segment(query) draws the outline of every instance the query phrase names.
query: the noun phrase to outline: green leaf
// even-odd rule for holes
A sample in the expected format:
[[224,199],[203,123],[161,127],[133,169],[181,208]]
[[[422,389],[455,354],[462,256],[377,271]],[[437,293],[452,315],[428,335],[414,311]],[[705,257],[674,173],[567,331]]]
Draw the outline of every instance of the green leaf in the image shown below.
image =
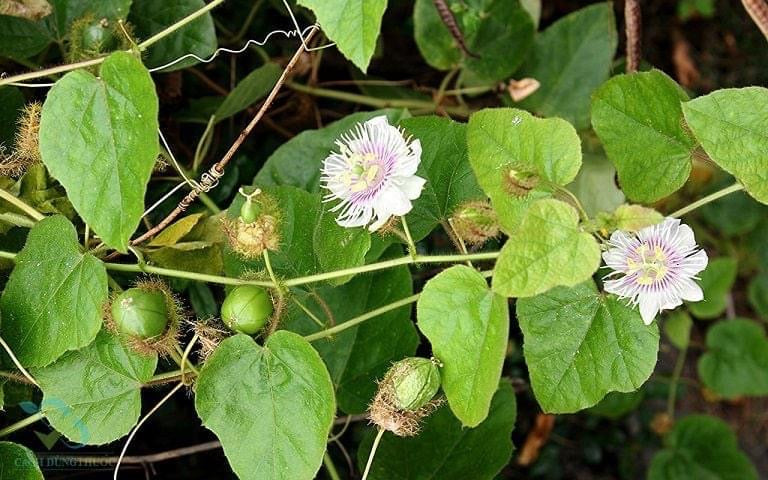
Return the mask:
[[145,252],[148,260],[161,267],[185,271],[214,275],[219,275],[223,273],[224,267],[221,249],[219,245],[201,241],[189,241],[180,243],[170,246],[148,251]]
[[71,23],[87,14],[92,14],[96,19],[106,18],[110,20],[125,19],[127,16],[133,0],[102,0],[94,1],[72,0],[47,0],[53,8],[52,14],[44,20],[48,21],[49,29],[59,40],[63,40],[67,36]]
[[53,427],[74,442],[91,445],[103,445],[126,435],[137,422],[141,411],[141,386],[152,378],[157,365],[157,354],[142,355],[135,352],[118,338],[107,331],[102,329],[94,342],[81,350],[67,353],[55,363],[42,369],[33,371],[33,375],[39,383],[43,392],[41,410]]
[[0,57],[5,57],[17,59],[24,59],[40,53],[52,40],[51,36],[41,23],[35,22],[22,18],[4,15],[0,15]]
[[483,193],[477,183],[468,160],[466,140],[466,125],[454,122],[442,117],[426,116],[406,119],[400,122],[408,134],[420,140],[422,148],[421,162],[417,174],[427,180],[421,195],[413,204],[413,209],[406,218],[414,240],[418,241],[427,236],[439,223],[447,220],[458,206],[469,200],[483,198]]
[[[737,191],[701,207],[700,214],[703,220],[722,236],[731,237],[742,236],[755,230],[762,220],[768,217],[768,207],[760,203],[743,191]],[[702,195],[712,193],[733,184],[733,179],[729,174],[728,178],[712,184]]]
[[312,192],[319,192],[320,169],[323,161],[331,151],[337,149],[335,142],[340,135],[354,128],[356,124],[361,123],[381,115],[386,115],[392,124],[408,115],[406,111],[389,109],[369,112],[360,112],[349,115],[321,129],[304,131],[283,144],[272,153],[254,179],[254,183],[261,186],[278,185],[290,185]]
[[[488,417],[475,428],[465,428],[451,413],[450,409],[443,407],[426,419],[420,433],[413,437],[398,437],[386,432],[381,441],[372,465],[368,480],[492,480],[509,461],[513,449],[511,435],[516,419],[517,409],[514,391],[510,384],[502,382],[494,396]],[[362,468],[367,460],[375,432],[371,431],[361,444],[358,456],[358,465]]]
[[682,104],[686,122],[711,159],[743,184],[747,192],[762,203],[768,203],[768,152],[768,117],[764,113],[768,108],[768,89],[760,87],[748,87],[737,89],[722,89]]
[[81,254],[75,229],[63,216],[53,216],[40,221],[31,229],[25,246],[16,258],[16,267],[11,274],[0,301],[2,312],[2,335],[23,365],[39,367],[50,364],[67,351],[84,347],[93,341],[102,325],[102,308],[107,299],[107,276],[103,264],[90,254]]
[[600,247],[592,235],[581,231],[578,224],[578,215],[570,205],[554,199],[544,199],[533,204],[529,209],[518,230],[512,234],[502,249],[494,269],[493,282],[493,291],[508,297],[529,297],[537,295],[557,286],[573,286],[590,278],[600,265]]
[[498,387],[506,352],[509,332],[509,317],[506,299],[491,292],[484,277],[477,271],[467,266],[457,265],[442,272],[426,283],[417,304],[418,327],[431,343],[434,355],[444,365],[441,369],[442,386],[452,411],[464,426],[475,427],[487,417],[492,399]]
[[44,479],[34,452],[23,446],[15,443],[2,441],[0,444],[0,480],[42,480]]
[[269,336],[263,347],[246,335],[237,335],[224,340],[206,362],[198,378],[195,405],[203,424],[218,436],[232,468],[241,479],[301,480],[314,478],[321,464],[335,413],[335,404],[332,384],[326,368],[316,351],[298,335],[285,331],[279,331]]
[[610,392],[596,405],[588,409],[589,413],[595,415],[615,420],[620,418],[636,410],[638,406],[642,403],[645,393],[644,389],[638,389],[637,391],[624,393],[622,392]]
[[652,208],[645,207],[638,205],[622,204],[614,210],[612,217],[612,222],[615,229],[622,230],[628,232],[634,232],[659,223],[664,219],[664,216]]
[[456,67],[463,68],[476,83],[490,83],[507,80],[523,61],[533,42],[534,30],[533,20],[530,15],[518,0],[451,0],[447,2],[463,35],[469,51],[478,57],[465,55],[441,19],[432,0],[417,0],[414,9],[414,22],[416,43],[422,55],[429,65],[440,70],[450,70]]
[[0,143],[6,147],[10,147],[14,139],[16,123],[19,111],[24,106],[24,97],[20,90],[16,87],[10,86],[0,87]]
[[623,203],[625,199],[624,194],[619,190],[614,181],[616,173],[615,168],[605,155],[585,152],[582,166],[575,179],[567,187],[580,201],[587,214],[593,217],[599,212],[610,212]]
[[[411,306],[404,306],[373,318],[331,337],[316,340],[313,345],[326,363],[336,390],[337,401],[340,409],[349,414],[359,414],[365,412],[376,391],[376,381],[383,377],[393,362],[415,354],[420,339],[411,319]],[[296,295],[296,299],[325,324],[320,326],[295,305],[291,306],[283,327],[304,335],[312,334],[412,295],[412,279],[407,267],[403,266],[368,275],[358,276],[343,286],[318,288],[310,294]]]
[[[362,265],[371,243],[370,233],[364,228],[345,228],[336,224],[334,216],[321,201],[320,195],[309,193],[293,187],[282,186],[265,189],[265,193],[273,196],[281,210],[280,233],[280,248],[275,252],[270,253],[271,262],[276,273],[290,277],[296,277]],[[250,261],[231,258],[227,268],[229,273],[241,274],[245,270],[261,269],[262,260]],[[229,210],[233,215],[237,215],[244,200],[238,195]],[[349,280],[351,276],[334,279],[331,283],[340,284]]]
[[652,373],[657,359],[659,336],[657,325],[645,326],[638,311],[614,296],[599,293],[591,280],[571,288],[559,287],[536,297],[517,300],[517,315],[524,338],[524,354],[535,396],[544,411],[554,413],[570,413],[594,405],[610,391],[629,392],[638,389]]
[[710,260],[705,270],[700,273],[700,279],[699,283],[704,293],[704,297],[703,301],[687,304],[691,313],[698,318],[707,319],[713,319],[718,317],[726,310],[727,304],[727,297],[736,279],[738,263],[735,259],[728,257],[722,257]]
[[768,395],[768,340],[762,325],[747,319],[722,320],[708,330],[706,339],[707,351],[699,360],[698,367],[699,376],[707,387],[727,398],[742,396],[759,396]]
[[229,118],[246,109],[269,93],[276,83],[282,72],[282,69],[277,63],[269,62],[254,70],[238,83],[215,112],[216,123]]
[[690,340],[690,335],[693,322],[688,313],[683,310],[675,310],[668,314],[662,324],[664,333],[672,344],[677,348],[682,350],[688,347]]
[[157,138],[158,124],[158,100],[151,77],[138,59],[129,53],[115,52],[102,63],[99,79],[84,70],[72,71],[58,81],[50,91],[43,107],[40,130],[40,148],[43,162],[65,188],[73,205],[82,218],[106,244],[123,252],[127,249],[129,239],[138,225],[144,210],[144,193],[159,151]]
[[503,108],[482,110],[472,115],[468,125],[467,135],[469,159],[479,184],[490,198],[499,218],[502,228],[509,234],[516,229],[533,200],[549,195],[549,189],[541,185],[523,198],[510,194],[506,185],[510,169],[538,175],[543,181],[562,186],[574,181],[581,166],[582,157],[580,139],[571,125],[562,119],[539,119],[522,110]]
[[[185,55],[192,54],[204,59],[211,56],[217,48],[217,39],[213,19],[209,12],[162,39],[150,47],[144,58],[146,65],[150,68],[156,68],[174,61]],[[203,8],[206,3],[202,0],[164,0],[160,5],[154,0],[133,0],[129,21],[135,26],[137,35],[143,38],[148,38],[176,22]],[[166,72],[182,69],[199,63],[196,59],[188,58],[164,69],[162,69]]]
[[194,228],[204,215],[201,213],[197,213],[188,215],[175,222],[167,227],[151,241],[146,245],[150,247],[161,247],[172,246],[176,244],[184,238]]
[[748,289],[748,299],[750,306],[754,309],[758,316],[764,320],[768,320],[768,274],[763,273],[754,277],[750,282]]
[[571,122],[580,130],[589,127],[590,98],[594,90],[602,84],[609,76],[618,41],[612,2],[590,5],[561,18],[536,37],[534,45],[518,76],[536,78],[541,84],[538,90],[520,104],[524,107],[542,116],[559,116]]
[[621,186],[628,198],[638,202],[652,202],[673,193],[685,183],[691,171],[691,160],[696,143],[684,127],[680,102],[689,99],[684,91],[670,78],[660,71],[653,71],[619,75],[610,79],[594,93],[592,101],[592,125],[603,143],[609,159],[616,165]]
[[749,480],[758,478],[754,467],[747,456],[739,449],[736,437],[727,424],[718,418],[704,415],[690,415],[676,423],[673,429],[665,438],[665,449],[659,452],[653,457],[648,474],[648,480],[683,480],[696,479],[719,480]]
[[324,33],[333,41],[344,56],[355,64],[361,71],[366,72],[375,49],[381,26],[383,15],[387,5],[387,0],[298,0],[298,4],[313,10]]

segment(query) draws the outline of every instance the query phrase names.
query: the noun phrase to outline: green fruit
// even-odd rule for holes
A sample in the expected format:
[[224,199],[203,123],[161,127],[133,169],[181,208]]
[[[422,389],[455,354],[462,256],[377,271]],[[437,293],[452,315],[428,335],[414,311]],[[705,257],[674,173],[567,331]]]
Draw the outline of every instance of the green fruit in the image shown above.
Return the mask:
[[395,363],[390,370],[389,377],[393,390],[393,397],[397,408],[401,410],[417,410],[429,402],[437,392],[441,383],[441,377],[437,366],[432,360],[418,357],[409,357]]
[[84,27],[81,36],[82,45],[84,49],[91,51],[103,52],[112,50],[117,47],[117,40],[112,30],[101,21],[96,21]]
[[112,318],[119,332],[142,339],[157,337],[165,333],[168,325],[169,314],[165,294],[161,291],[132,288],[123,292],[114,299],[111,308]]
[[249,285],[242,285],[234,288],[226,297],[221,308],[221,317],[225,324],[234,331],[251,335],[255,334],[263,328],[272,314],[274,308],[270,297],[266,290],[260,287]]
[[258,217],[260,213],[260,206],[255,203],[249,199],[247,199],[242,206],[240,212],[240,217],[244,223],[249,224],[255,222]]

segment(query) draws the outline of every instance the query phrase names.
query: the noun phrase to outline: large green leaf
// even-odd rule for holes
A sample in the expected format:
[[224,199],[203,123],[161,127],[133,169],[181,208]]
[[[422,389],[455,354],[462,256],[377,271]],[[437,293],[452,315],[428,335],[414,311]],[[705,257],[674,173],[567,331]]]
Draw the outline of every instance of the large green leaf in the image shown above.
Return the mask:
[[[373,318],[333,336],[314,341],[313,346],[317,349],[327,366],[336,389],[337,402],[341,410],[349,414],[359,414],[365,412],[377,388],[376,382],[383,377],[393,362],[415,354],[419,341],[418,335],[411,319],[411,306],[404,306]],[[284,323],[285,328],[306,335],[314,333],[412,295],[411,276],[408,268],[404,266],[359,277],[340,287],[324,287],[304,295],[296,294],[296,299],[325,324],[320,326],[294,304],[289,310],[289,317]]]
[[718,480],[750,480],[758,478],[754,467],[747,456],[739,449],[736,437],[728,425],[718,418],[704,415],[690,415],[676,423],[673,429],[665,438],[665,449],[658,452],[653,458],[647,475],[648,480],[684,480],[695,479]]
[[[417,436],[404,438],[387,433],[383,436],[372,465],[369,480],[491,480],[509,461],[513,448],[510,437],[515,423],[517,411],[514,391],[510,384],[502,382],[493,398],[488,417],[475,428],[464,428],[460,421],[453,417],[449,408],[443,407],[426,419],[423,428]],[[371,431],[363,441],[358,456],[358,463],[362,468],[367,460],[375,432]]]
[[157,354],[143,355],[135,352],[117,337],[103,329],[94,342],[81,350],[67,353],[52,365],[32,372],[44,394],[41,410],[53,427],[74,442],[91,445],[99,445],[111,442],[127,434],[136,423],[141,412],[141,386],[154,375],[157,364]]
[[[319,194],[314,194],[289,186],[266,188],[265,193],[274,197],[281,209],[280,236],[280,248],[270,254],[272,265],[277,273],[290,277],[307,275],[362,265],[371,244],[370,232],[363,228],[345,228],[336,224],[334,216],[322,202]],[[230,258],[227,266],[230,273],[240,274],[249,269],[259,269],[262,265],[261,261],[247,261],[237,258]],[[238,196],[230,208],[230,212],[238,212],[243,202],[242,196]],[[352,276],[335,279],[332,283],[339,284],[348,280]]]
[[65,188],[74,207],[87,224],[101,237],[104,243],[121,251],[126,251],[130,237],[137,227],[144,209],[144,195],[159,149],[157,138],[158,126],[158,100],[151,77],[139,60],[130,53],[118,52],[109,56],[102,64],[99,78],[83,70],[72,71],[58,81],[50,91],[43,107],[40,130],[40,148],[43,162]]
[[0,57],[6,57],[18,59],[23,59],[40,53],[52,40],[51,36],[41,23],[32,21],[22,18],[4,15],[0,15]]
[[479,272],[467,266],[458,265],[445,270],[426,283],[418,301],[417,314],[419,329],[431,343],[434,356],[441,362],[442,387],[452,411],[464,426],[475,427],[487,417],[492,399],[498,385],[506,352],[509,330],[509,317],[506,299],[492,292],[488,287],[486,280]]
[[406,216],[413,238],[417,241],[425,237],[436,225],[447,220],[458,206],[467,200],[483,198],[483,193],[477,183],[468,160],[466,140],[466,125],[454,122],[449,119],[433,116],[404,119],[400,122],[407,134],[419,139],[422,147],[421,163],[416,174],[427,180],[421,195],[413,204],[413,210]]
[[[217,39],[213,19],[210,13],[206,13],[150,47],[145,57],[145,62],[148,67],[155,68],[166,64],[188,54],[193,54],[204,59],[212,55],[217,47]],[[206,3],[202,0],[165,0],[160,3],[154,0],[133,0],[129,21],[135,26],[137,35],[148,38],[176,22],[203,8]],[[171,71],[185,68],[198,63],[195,59],[189,58],[170,66],[162,71]]]
[[610,391],[627,392],[636,390],[648,379],[656,364],[659,340],[658,325],[645,326],[638,311],[614,296],[600,294],[591,280],[571,288],[560,287],[540,296],[517,300],[517,315],[524,338],[524,354],[535,396],[545,412],[570,413],[594,405]]
[[0,443],[0,480],[43,480],[43,476],[36,458],[34,452],[23,446],[15,443],[4,441]]
[[739,89],[722,89],[682,104],[686,122],[711,159],[721,167],[739,180],[753,197],[763,203],[768,203],[768,143],[768,115],[764,115],[768,108],[768,89],[760,87],[748,87]]
[[335,411],[333,386],[325,366],[316,351],[298,335],[284,330],[270,335],[263,347],[246,335],[237,335],[222,342],[206,362],[198,378],[195,405],[203,424],[214,432],[219,438],[232,468],[241,479],[269,480],[308,480],[313,478],[321,465]]
[[728,257],[723,257],[710,260],[705,270],[700,273],[700,285],[704,294],[704,298],[702,302],[689,303],[688,307],[692,314],[698,318],[709,319],[717,318],[726,310],[727,302],[727,297],[736,279],[738,263],[735,259]]
[[580,130],[589,127],[590,98],[593,91],[608,78],[617,46],[617,35],[612,2],[589,5],[558,20],[537,37],[530,54],[521,70],[520,77],[533,77],[541,83],[539,89],[521,103],[523,107],[543,116],[559,116],[571,122]]
[[14,134],[19,111],[24,104],[24,97],[20,90],[16,87],[10,86],[0,87],[0,143],[6,147],[10,147],[14,139]]
[[619,75],[610,79],[595,92],[592,101],[592,125],[603,143],[609,158],[616,166],[621,186],[627,196],[635,202],[652,202],[673,193],[685,183],[691,171],[691,159],[696,143],[684,126],[680,102],[689,99],[684,91],[670,78],[660,71],[653,71]]
[[75,229],[63,216],[53,216],[40,221],[29,233],[26,244],[16,259],[16,267],[11,274],[0,301],[3,321],[0,332],[22,364],[26,366],[44,366],[50,364],[67,351],[84,347],[93,341],[102,325],[102,307],[107,298],[107,276],[103,264],[93,256],[80,252]]
[[224,120],[246,109],[266,95],[274,86],[282,72],[282,69],[277,63],[269,62],[255,69],[239,82],[231,92],[226,97],[215,113],[217,122]]
[[590,278],[600,265],[600,246],[592,235],[581,230],[578,225],[578,214],[570,205],[554,199],[544,199],[534,203],[528,210],[518,230],[512,234],[502,249],[494,269],[493,282],[493,291],[509,297],[529,297],[545,292],[554,286],[573,286]]
[[[522,110],[503,108],[482,110],[472,115],[467,129],[469,159],[479,184],[490,198],[499,216],[501,227],[509,234],[516,229],[533,200],[549,195],[551,188],[544,184],[548,182],[559,185],[566,185],[574,180],[581,166],[582,155],[579,137],[573,127],[561,118],[539,119]],[[507,183],[510,170],[538,175],[541,179],[540,185],[523,198],[510,193]]]
[[472,55],[468,56],[462,52],[448,29],[442,21],[432,0],[417,0],[414,9],[414,22],[416,43],[424,59],[432,66],[441,70],[449,70],[459,66],[475,81],[487,83],[506,80],[523,61],[533,41],[534,27],[532,18],[518,0],[450,0],[446,2],[452,11],[458,26]]
[[724,397],[751,396],[768,395],[768,341],[763,326],[748,319],[734,319],[719,322],[708,330],[706,339],[707,351],[699,360],[698,367],[699,375],[706,386]]
[[64,39],[68,33],[72,22],[84,16],[89,14],[98,19],[106,18],[110,20],[125,19],[131,6],[132,0],[101,0],[95,1],[73,0],[48,0],[53,9],[52,14],[45,19],[48,23],[48,28],[60,41]]
[[616,169],[604,154],[589,153],[585,152],[581,169],[573,182],[568,185],[568,189],[579,199],[587,214],[593,217],[600,212],[611,212],[625,201],[625,196],[618,188],[615,182]]
[[313,10],[321,27],[326,35],[335,42],[339,50],[362,71],[366,71],[374,52],[379,34],[383,15],[387,5],[387,0],[298,0],[298,3]]
[[320,191],[320,171],[322,162],[332,150],[337,149],[335,142],[340,135],[354,128],[356,124],[361,123],[381,115],[386,115],[392,125],[407,115],[406,111],[389,109],[369,112],[360,112],[349,115],[321,129],[304,131],[283,144],[272,153],[254,179],[254,183],[261,186],[276,185],[291,185],[312,192]]

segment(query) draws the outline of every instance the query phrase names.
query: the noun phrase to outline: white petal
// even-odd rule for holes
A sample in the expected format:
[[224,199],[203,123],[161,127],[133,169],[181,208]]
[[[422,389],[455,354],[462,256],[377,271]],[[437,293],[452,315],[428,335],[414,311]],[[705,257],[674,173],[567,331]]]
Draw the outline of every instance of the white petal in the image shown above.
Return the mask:
[[363,207],[348,216],[340,217],[336,219],[337,224],[343,227],[348,228],[364,226],[370,222],[373,215],[373,210],[369,207]]
[[676,234],[673,240],[681,249],[692,249],[696,247],[696,243],[693,231],[689,226],[684,224],[680,224],[677,228]]
[[388,119],[386,115],[380,115],[369,120],[365,122],[366,125],[375,128],[379,128],[386,127],[390,126]]
[[426,182],[426,179],[416,176],[409,177],[400,177],[393,180],[393,183],[397,183],[399,185],[399,189],[403,192],[408,199],[414,200],[419,197]]
[[374,232],[376,231],[384,225],[389,218],[390,217],[380,217],[368,227],[369,232]]
[[614,270],[624,272],[627,270],[627,253],[625,249],[619,248],[613,248],[601,254],[606,266],[607,266]]
[[643,320],[646,325],[650,325],[653,321],[659,310],[658,300],[655,295],[642,295],[639,299],[639,308],[641,316]]
[[391,215],[401,216],[407,214],[412,209],[412,205],[409,199],[395,186],[393,185],[388,187],[383,191],[379,195],[374,202],[373,207],[377,216],[382,216],[382,213],[388,217]]
[[694,281],[689,279],[684,279],[681,285],[681,292],[680,294],[683,300],[693,302],[697,302],[703,300],[703,292],[700,286]]
[[708,258],[707,253],[703,250],[701,250],[696,253],[686,258],[681,262],[681,266],[685,275],[690,277],[695,275],[705,269],[708,263]]

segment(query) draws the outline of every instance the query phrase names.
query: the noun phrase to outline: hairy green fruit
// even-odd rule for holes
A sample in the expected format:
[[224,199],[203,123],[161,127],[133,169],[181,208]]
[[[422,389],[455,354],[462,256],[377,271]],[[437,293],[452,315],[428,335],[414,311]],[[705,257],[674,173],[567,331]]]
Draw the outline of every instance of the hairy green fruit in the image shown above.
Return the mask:
[[139,288],[130,288],[116,297],[111,305],[111,312],[114,323],[119,332],[141,339],[148,339],[160,336],[168,329],[169,315],[166,299],[162,291],[149,291]]
[[409,357],[395,363],[391,368],[391,375],[390,379],[393,390],[393,399],[396,407],[402,410],[417,410],[427,404],[435,395],[440,387],[441,379],[437,365],[432,360],[418,357]]
[[243,285],[234,288],[227,296],[222,304],[221,313],[222,319],[227,326],[237,332],[253,335],[263,328],[272,314],[274,309],[270,296],[265,289],[251,285]]
[[117,41],[113,29],[106,20],[101,20],[92,22],[84,27],[81,34],[81,44],[83,49],[90,51],[101,52],[105,52],[113,50],[117,48]]

